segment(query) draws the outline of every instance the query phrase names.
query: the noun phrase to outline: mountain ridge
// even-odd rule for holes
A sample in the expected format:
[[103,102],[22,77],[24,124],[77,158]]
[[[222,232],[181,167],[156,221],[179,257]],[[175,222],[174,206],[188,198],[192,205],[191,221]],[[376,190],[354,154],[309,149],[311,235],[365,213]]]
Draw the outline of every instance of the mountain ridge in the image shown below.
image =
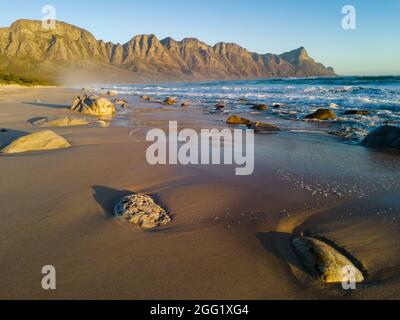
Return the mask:
[[61,21],[56,21],[56,30],[43,30],[41,21],[21,19],[16,21],[9,27],[0,29],[0,69],[9,72],[17,72],[22,75],[46,77],[59,82],[100,81],[117,82],[214,80],[247,79],[282,77],[335,76],[334,70],[314,61],[308,54],[304,47],[278,55],[269,53],[263,54],[251,52],[235,43],[220,42],[212,46],[195,38],[185,38],[179,41],[169,37],[160,40],[153,34],[136,35],[124,44],[108,42],[98,40],[89,31]]

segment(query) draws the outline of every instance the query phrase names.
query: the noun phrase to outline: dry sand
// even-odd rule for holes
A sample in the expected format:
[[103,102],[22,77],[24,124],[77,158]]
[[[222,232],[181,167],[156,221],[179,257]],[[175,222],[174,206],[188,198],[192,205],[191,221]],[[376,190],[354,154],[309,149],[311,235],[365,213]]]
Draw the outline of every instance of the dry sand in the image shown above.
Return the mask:
[[[154,103],[141,103],[124,96],[132,107],[127,110],[119,109],[113,125],[109,128],[77,127],[53,129],[74,145],[69,149],[0,157],[0,299],[329,299],[365,299],[400,298],[400,244],[399,156],[340,143],[335,138],[283,132],[275,135],[256,136],[256,168],[253,176],[236,177],[232,166],[149,166],[145,158],[146,147],[145,132],[152,127],[166,127],[168,120],[178,120],[183,128],[224,127],[224,116],[207,114],[194,107],[186,109],[172,107],[164,108]],[[78,94],[76,90],[60,88],[0,88],[0,127],[9,131],[0,133],[1,146],[26,133],[40,130],[31,124],[34,118],[73,115],[67,108]],[[368,279],[353,291],[345,291],[336,285],[322,285],[308,277],[290,247],[291,237],[302,232],[325,238],[351,253],[368,273]],[[173,223],[155,232],[144,232],[136,227],[116,220],[111,215],[113,207],[123,196],[132,192],[151,193],[174,217]],[[41,267],[53,264],[57,270],[57,291],[44,291],[41,287]]]

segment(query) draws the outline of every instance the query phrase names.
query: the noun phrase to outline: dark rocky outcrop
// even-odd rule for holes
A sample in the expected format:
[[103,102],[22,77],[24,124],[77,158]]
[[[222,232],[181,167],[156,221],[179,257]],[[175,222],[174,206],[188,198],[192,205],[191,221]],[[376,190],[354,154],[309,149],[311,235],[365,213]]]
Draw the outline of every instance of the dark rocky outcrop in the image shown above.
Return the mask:
[[400,128],[388,125],[384,125],[374,130],[370,133],[367,136],[361,143],[365,146],[375,148],[384,147],[400,149]]

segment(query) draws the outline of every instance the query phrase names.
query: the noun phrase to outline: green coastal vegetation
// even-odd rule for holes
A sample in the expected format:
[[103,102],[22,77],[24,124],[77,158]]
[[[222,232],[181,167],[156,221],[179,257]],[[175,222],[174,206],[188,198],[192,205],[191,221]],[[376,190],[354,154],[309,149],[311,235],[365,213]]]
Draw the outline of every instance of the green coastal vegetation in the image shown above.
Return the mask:
[[26,77],[11,73],[5,72],[4,72],[0,70],[0,85],[16,85],[29,86],[46,85],[50,85],[49,81]]

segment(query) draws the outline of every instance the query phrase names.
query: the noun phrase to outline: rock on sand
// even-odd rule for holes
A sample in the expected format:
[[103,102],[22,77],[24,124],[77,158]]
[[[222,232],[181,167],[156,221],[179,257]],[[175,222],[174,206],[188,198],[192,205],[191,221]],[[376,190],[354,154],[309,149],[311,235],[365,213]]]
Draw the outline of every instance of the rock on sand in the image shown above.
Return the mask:
[[103,116],[113,116],[115,113],[115,105],[106,98],[94,96],[85,96],[77,98],[73,103],[71,107],[71,111],[77,111],[85,114]]
[[34,125],[38,127],[58,127],[77,126],[86,125],[90,123],[88,119],[80,117],[76,117],[64,116],[66,117],[45,118],[33,122]]
[[32,151],[50,150],[67,148],[71,146],[69,142],[62,137],[53,132],[49,130],[44,130],[42,131],[36,132],[22,137],[14,141],[8,146],[1,150],[1,153],[10,154],[27,152]]
[[341,283],[345,278],[344,267],[351,267],[355,273],[355,281],[358,283],[364,281],[364,277],[360,270],[355,267],[351,261],[332,247],[325,243],[316,239],[307,237],[302,237],[298,238],[295,238],[292,242],[295,251],[307,271],[314,277],[326,283]]
[[165,210],[155,203],[153,199],[147,195],[139,194],[135,194],[124,197],[116,206],[114,210],[114,215],[122,219],[139,226],[143,229],[153,229],[165,225],[171,221],[171,217],[167,214]]

